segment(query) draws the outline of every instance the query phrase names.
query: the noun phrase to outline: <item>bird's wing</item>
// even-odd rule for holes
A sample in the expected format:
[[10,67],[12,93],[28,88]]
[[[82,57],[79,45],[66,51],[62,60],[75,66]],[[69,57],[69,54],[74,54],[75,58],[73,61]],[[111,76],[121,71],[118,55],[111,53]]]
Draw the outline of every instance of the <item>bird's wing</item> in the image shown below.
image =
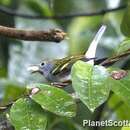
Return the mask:
[[77,56],[72,56],[66,57],[62,59],[57,60],[54,68],[52,72],[50,72],[54,75],[58,74],[63,71],[67,71],[71,69],[72,65],[78,60],[82,60],[84,57],[84,55],[78,55],[80,56],[75,55]]

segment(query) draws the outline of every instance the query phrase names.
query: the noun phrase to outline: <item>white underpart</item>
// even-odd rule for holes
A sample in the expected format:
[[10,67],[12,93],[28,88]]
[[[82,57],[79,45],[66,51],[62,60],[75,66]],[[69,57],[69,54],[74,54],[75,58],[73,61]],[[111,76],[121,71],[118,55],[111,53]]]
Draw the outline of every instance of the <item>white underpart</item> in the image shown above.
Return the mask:
[[[96,54],[96,52],[97,46],[100,40],[106,29],[106,25],[102,25],[96,34],[88,49],[86,53],[85,52],[85,57],[88,58],[94,58]],[[91,61],[86,62],[92,64],[93,65],[94,64],[94,60],[89,60]]]

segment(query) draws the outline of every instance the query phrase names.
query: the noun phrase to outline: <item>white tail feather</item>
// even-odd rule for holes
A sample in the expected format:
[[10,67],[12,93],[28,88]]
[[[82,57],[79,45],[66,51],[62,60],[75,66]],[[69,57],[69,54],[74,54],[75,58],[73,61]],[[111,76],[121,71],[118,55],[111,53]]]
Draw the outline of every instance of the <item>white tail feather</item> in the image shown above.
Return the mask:
[[[106,25],[102,25],[96,34],[88,49],[86,53],[85,54],[86,59],[87,58],[91,58],[95,57],[96,53],[97,46],[100,40],[106,29]],[[92,64],[93,65],[94,64],[94,60],[89,60],[91,61],[86,62]]]

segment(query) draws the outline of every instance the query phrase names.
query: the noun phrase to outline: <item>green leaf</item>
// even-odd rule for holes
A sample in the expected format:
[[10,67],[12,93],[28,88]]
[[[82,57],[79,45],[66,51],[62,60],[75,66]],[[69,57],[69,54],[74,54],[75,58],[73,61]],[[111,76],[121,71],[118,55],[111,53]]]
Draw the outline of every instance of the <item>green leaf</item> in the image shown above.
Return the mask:
[[106,115],[109,119],[112,118],[113,114],[114,111],[115,116],[116,114],[117,119],[124,120],[129,120],[130,118],[130,106],[125,102],[123,102],[123,101],[120,97],[115,94],[112,94],[108,102],[108,106],[112,109],[110,110],[113,110],[113,112],[111,112],[111,115],[108,111],[107,113],[106,111],[107,115],[105,113],[105,117]]
[[129,1],[128,6],[124,14],[123,19],[121,25],[121,30],[124,35],[128,37],[130,37],[130,3]]
[[82,61],[78,61],[73,65],[71,74],[72,80],[72,85],[78,95],[83,103],[93,112],[95,109],[96,108],[104,102],[107,98],[109,94],[109,89],[107,83],[108,73],[106,69],[104,67],[100,66],[93,66],[89,64]]
[[10,120],[13,125],[14,125],[15,129],[16,130],[45,130],[47,122],[47,119],[44,113],[44,112],[40,106],[31,100],[26,98],[21,98],[15,102],[12,106],[10,112]]
[[111,84],[109,84],[113,92],[119,96],[121,98],[129,105],[130,105],[130,72],[128,72],[126,76],[119,80],[116,80],[112,78],[109,78],[109,83]]
[[130,49],[130,38],[125,39],[120,45],[119,43],[119,45],[116,52],[118,54],[124,53],[124,51],[128,51],[126,50]]
[[124,127],[123,126],[121,130],[130,130],[130,127],[126,126],[128,127],[125,126]]
[[0,106],[4,106],[11,103],[12,102],[24,95],[25,93],[26,88],[18,83],[16,83],[13,81],[8,80],[4,79],[1,79],[0,82],[0,94],[1,96],[0,99],[1,97],[0,102]]
[[61,116],[72,117],[76,115],[76,104],[72,97],[66,92],[60,89],[53,86],[48,85],[44,84],[36,84],[32,85],[35,86],[35,87],[40,89],[40,91],[35,94],[34,94],[30,97],[36,102],[41,105],[42,108],[49,111]]

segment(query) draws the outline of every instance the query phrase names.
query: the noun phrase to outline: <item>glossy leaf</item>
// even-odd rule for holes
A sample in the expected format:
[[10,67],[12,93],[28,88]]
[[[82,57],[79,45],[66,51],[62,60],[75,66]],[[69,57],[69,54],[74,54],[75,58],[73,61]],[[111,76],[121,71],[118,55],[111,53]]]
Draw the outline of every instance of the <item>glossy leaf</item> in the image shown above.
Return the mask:
[[116,80],[112,78],[109,79],[109,83],[111,84],[109,84],[113,92],[119,96],[121,98],[129,105],[130,105],[130,72],[128,72],[128,74],[126,76],[119,80]]
[[70,95],[66,92],[60,89],[53,86],[51,86],[43,84],[34,84],[33,86],[37,87],[35,88],[40,88],[40,91],[35,94],[34,94],[30,97],[36,102],[41,105],[42,108],[49,111],[61,116],[72,117],[76,115],[76,104],[75,102]]
[[45,115],[43,110],[41,109],[40,105],[37,104],[29,99],[23,98],[25,99],[21,98],[15,102],[12,106],[10,112],[10,118],[11,122],[15,128],[15,130],[45,130],[47,122],[47,119]]
[[100,66],[93,66],[89,64],[82,61],[78,61],[73,65],[71,74],[72,78],[72,83],[73,87],[83,103],[93,112],[94,110],[106,100],[109,94],[109,89],[107,84],[108,73],[106,69],[104,67]]

